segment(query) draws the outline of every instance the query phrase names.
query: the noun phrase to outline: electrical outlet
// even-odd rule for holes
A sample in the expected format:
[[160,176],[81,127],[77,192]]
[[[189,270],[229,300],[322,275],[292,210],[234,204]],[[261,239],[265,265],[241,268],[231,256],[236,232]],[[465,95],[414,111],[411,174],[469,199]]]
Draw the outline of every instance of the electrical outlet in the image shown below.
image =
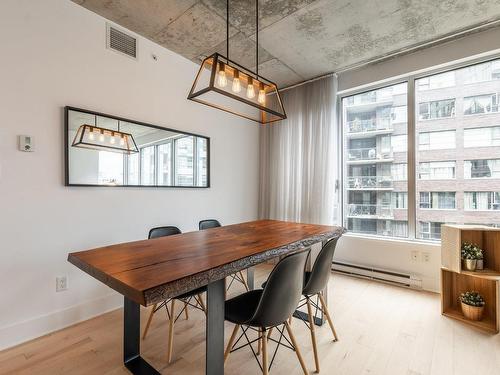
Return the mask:
[[67,276],[59,276],[61,277],[56,277],[56,292],[60,292],[65,291],[68,289],[68,283]]
[[420,252],[415,250],[411,252],[411,257],[412,261],[417,262],[419,262],[420,258]]
[[428,252],[423,252],[422,254],[422,258],[423,262],[427,263],[430,262],[430,253]]

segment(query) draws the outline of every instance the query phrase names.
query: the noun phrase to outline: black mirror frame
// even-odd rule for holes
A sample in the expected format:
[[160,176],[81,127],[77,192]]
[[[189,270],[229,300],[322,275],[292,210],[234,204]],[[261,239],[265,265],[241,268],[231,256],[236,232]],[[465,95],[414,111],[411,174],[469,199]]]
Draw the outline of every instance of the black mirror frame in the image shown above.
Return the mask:
[[[171,188],[175,189],[180,188],[201,189],[210,188],[210,178],[211,174],[210,163],[210,137],[202,135],[151,124],[135,120],[107,114],[71,106],[64,106],[64,164],[64,186],[91,187],[126,188]],[[76,111],[96,116],[105,117],[124,122],[133,123],[139,125],[157,129],[175,132],[189,136],[199,137],[207,140],[207,182],[206,186],[178,186],[174,185],[170,186],[162,185],[110,185],[88,184],[78,184],[70,183],[69,178],[69,149],[70,145],[69,136],[69,111]]]

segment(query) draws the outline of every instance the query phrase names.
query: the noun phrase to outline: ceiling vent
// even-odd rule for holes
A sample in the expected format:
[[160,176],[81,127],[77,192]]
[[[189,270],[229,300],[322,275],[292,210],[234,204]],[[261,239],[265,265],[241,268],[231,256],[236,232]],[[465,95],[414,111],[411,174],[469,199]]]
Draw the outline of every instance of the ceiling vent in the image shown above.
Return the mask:
[[135,37],[128,34],[118,29],[114,26],[107,24],[107,48],[118,52],[132,58],[137,59],[137,40]]

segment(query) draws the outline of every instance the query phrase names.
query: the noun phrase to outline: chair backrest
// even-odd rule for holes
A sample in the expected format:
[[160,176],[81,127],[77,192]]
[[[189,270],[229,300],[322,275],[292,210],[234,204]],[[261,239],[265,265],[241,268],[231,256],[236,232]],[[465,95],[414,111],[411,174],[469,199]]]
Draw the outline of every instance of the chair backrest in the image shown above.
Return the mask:
[[284,258],[276,265],[271,273],[265,286],[260,300],[254,316],[250,320],[248,324],[261,327],[270,327],[282,324],[291,316],[297,307],[302,293],[305,266],[308,254],[307,250],[302,252],[290,255]]
[[199,222],[199,229],[202,230],[211,228],[220,227],[221,225],[218,220],[212,219],[206,219],[208,220],[203,220]]
[[331,271],[332,262],[338,238],[335,238],[328,241],[322,248],[315,261],[310,274],[303,291],[303,295],[314,295],[320,292],[326,287]]
[[148,238],[150,239],[167,236],[178,234],[182,234],[181,233],[180,229],[174,226],[165,226],[161,227],[157,227],[150,230],[149,233]]

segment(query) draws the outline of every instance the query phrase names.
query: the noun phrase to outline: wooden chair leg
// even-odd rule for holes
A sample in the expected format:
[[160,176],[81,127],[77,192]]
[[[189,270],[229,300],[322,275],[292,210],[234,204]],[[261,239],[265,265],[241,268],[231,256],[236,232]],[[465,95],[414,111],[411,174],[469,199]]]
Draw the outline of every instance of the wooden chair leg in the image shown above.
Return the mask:
[[169,327],[168,346],[168,350],[167,355],[168,363],[171,363],[173,350],[174,327],[175,319],[175,299],[171,299],[170,318]]
[[155,303],[152,308],[150,313],[146,324],[145,327],[142,338],[143,340],[145,339],[149,329],[153,316],[155,312],[155,310],[157,306],[157,304]]
[[260,355],[261,353],[261,347],[262,343],[261,336],[261,330],[259,327],[258,332],[259,337],[258,340],[258,344],[257,353],[255,354]]
[[201,306],[206,315],[207,312],[206,309],[203,299],[201,294],[198,294],[198,299],[199,303]]
[[332,333],[334,337],[334,341],[338,341],[338,337],[336,332],[330,315],[329,312],[327,304],[326,304],[323,296],[321,295],[323,294],[319,294],[319,298],[322,306],[323,311],[327,318],[327,320],[331,329]]
[[262,359],[263,375],[268,375],[268,367],[269,369],[268,360],[267,339],[267,333],[265,329],[263,329],[262,332]]
[[240,325],[235,325],[232,334],[230,338],[224,354],[224,363],[226,362],[227,358],[228,358],[235,339],[240,327]]
[[188,306],[189,306],[187,302],[184,303],[184,307],[185,319],[187,320],[189,319]]
[[273,330],[273,327],[272,327],[268,330],[267,335],[267,340],[268,342],[270,338]]
[[314,358],[316,370],[317,373],[321,372],[320,371],[319,359],[318,354],[316,338],[316,333],[314,319],[311,303],[309,299],[309,298],[306,300],[307,306],[309,322],[309,326],[311,337],[313,349]]
[[239,275],[245,288],[248,293],[249,289],[249,288],[247,283],[242,272],[243,271],[239,271]]
[[284,323],[289,336],[293,346],[294,346],[296,354],[301,366],[304,373],[304,375],[308,375],[308,372],[301,354],[294,335],[290,325],[287,321]]

